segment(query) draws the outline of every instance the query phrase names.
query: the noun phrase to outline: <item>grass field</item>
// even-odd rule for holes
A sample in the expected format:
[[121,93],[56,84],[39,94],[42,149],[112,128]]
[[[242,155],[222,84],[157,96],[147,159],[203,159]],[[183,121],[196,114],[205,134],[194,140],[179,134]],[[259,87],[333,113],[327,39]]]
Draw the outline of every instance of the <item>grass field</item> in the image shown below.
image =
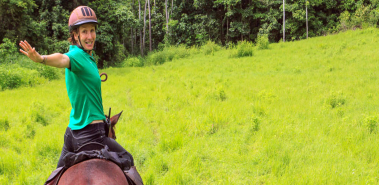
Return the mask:
[[[197,54],[160,65],[140,68],[110,68],[99,72],[108,72],[109,80],[102,85],[104,109],[112,108],[113,113],[124,110],[116,131],[118,142],[132,153],[145,184],[378,184],[379,164],[378,133],[379,111],[379,76],[378,29],[365,29],[300,41],[272,44],[265,50],[254,49],[253,57],[231,58],[232,50],[221,50],[211,55]],[[70,105],[67,95],[64,79],[42,85],[0,92],[0,184],[42,184],[55,168],[63,143],[63,135],[69,121]]]

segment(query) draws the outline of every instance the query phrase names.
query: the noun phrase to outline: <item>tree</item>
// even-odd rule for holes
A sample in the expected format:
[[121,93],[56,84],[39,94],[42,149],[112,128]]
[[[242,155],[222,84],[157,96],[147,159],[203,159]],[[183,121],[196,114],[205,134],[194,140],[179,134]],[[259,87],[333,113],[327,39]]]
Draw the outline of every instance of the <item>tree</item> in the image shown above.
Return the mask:
[[306,0],[306,26],[307,36],[307,40],[308,38],[308,1]]
[[283,0],[283,42],[285,42],[285,0]]
[[151,1],[147,0],[148,4],[149,14],[149,48],[151,53],[152,49],[152,45],[151,32],[151,19],[150,6],[150,2]]
[[[0,45],[4,38],[7,38],[13,42],[19,41],[19,39],[28,37],[28,29],[32,26],[40,26],[32,19],[34,18],[27,15],[32,13],[36,10],[37,6],[33,0],[16,0],[10,1],[4,0],[0,0]],[[34,25],[29,25],[30,22]]]
[[[297,40],[339,31],[341,22],[349,21],[350,25],[355,27],[374,26],[378,24],[379,16],[379,0],[345,0],[341,1],[319,0],[308,1],[304,0],[258,0],[254,1],[240,0],[216,0],[212,1],[206,0],[169,1],[131,0],[71,0],[67,1],[57,0],[0,0],[0,42],[6,38],[13,42],[26,39],[42,54],[56,52],[63,52],[67,51],[68,28],[67,24],[70,12],[79,5],[87,5],[94,9],[98,17],[99,23],[97,31],[96,53],[99,59],[99,67],[115,65],[126,55],[138,53],[142,56],[146,53],[145,49],[146,35],[146,26],[149,26],[149,51],[159,48],[162,42],[175,45],[184,44],[188,46],[201,45],[210,40],[223,45],[228,45],[242,40],[255,41],[260,34],[267,34],[270,41],[275,42],[281,40]],[[149,14],[149,25],[146,25],[147,9]],[[344,21],[340,16],[345,16]]]
[[[141,29],[139,29],[140,39],[140,48],[141,56],[143,56],[143,38]],[[140,0],[138,0],[139,6],[139,13],[138,11],[139,15],[139,24],[141,21],[141,4]]]
[[143,31],[143,40],[142,53],[144,53],[145,46],[145,42],[146,28],[146,12],[147,0],[145,1],[144,16]]
[[168,0],[165,0],[165,6],[166,20],[166,33],[168,36],[168,28],[169,18],[169,14],[168,10],[167,3]]

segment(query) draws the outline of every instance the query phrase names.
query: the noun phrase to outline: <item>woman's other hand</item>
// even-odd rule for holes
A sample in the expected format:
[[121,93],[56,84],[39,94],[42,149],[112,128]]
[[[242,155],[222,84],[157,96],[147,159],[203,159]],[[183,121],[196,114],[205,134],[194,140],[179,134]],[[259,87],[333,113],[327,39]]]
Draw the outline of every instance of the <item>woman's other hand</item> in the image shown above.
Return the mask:
[[20,43],[19,44],[22,49],[20,49],[20,52],[27,56],[28,57],[35,62],[40,63],[44,62],[43,61],[43,57],[34,49],[36,48],[32,48],[30,44],[25,40],[24,41],[20,41]]

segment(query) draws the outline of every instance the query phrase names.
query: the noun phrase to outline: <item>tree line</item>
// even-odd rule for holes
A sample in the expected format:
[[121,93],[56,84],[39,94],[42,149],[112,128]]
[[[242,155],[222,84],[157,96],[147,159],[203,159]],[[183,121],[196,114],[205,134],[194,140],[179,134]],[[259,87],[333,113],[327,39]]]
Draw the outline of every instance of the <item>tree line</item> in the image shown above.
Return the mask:
[[[290,41],[303,39],[307,38],[307,26],[309,37],[319,36],[344,30],[372,26],[376,27],[379,19],[379,0],[259,0],[125,0],[0,0],[0,55],[6,51],[7,42],[17,43],[21,40],[28,40],[40,53],[45,54],[57,52],[63,53],[68,50],[68,19],[72,10],[81,5],[88,5],[95,11],[99,21],[97,32],[97,40],[95,52],[98,59],[99,68],[116,65],[130,55],[137,56],[143,56],[150,52],[161,49],[169,45],[200,46],[210,40],[220,45],[227,47],[241,41],[248,41],[255,42],[259,35],[266,35],[270,42],[277,42],[283,39],[283,25],[285,17],[285,40]],[[283,2],[285,2],[285,12],[283,12]]]

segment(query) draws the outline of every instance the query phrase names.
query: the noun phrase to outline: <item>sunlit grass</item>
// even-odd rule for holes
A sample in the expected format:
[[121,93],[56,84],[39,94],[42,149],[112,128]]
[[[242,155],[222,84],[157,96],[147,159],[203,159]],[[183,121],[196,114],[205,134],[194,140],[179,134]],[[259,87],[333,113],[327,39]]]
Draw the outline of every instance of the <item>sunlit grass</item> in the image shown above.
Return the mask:
[[[377,28],[356,31],[350,31],[336,35],[316,38],[295,42],[272,44],[265,50],[254,49],[252,57],[231,58],[230,53],[235,51],[222,49],[211,55],[197,54],[185,59],[175,59],[162,65],[139,68],[112,68],[99,71],[108,73],[109,80],[102,84],[103,100],[105,112],[111,107],[114,114],[124,110],[116,131],[118,142],[132,153],[145,184],[377,184],[379,150],[375,147],[378,142],[378,122],[379,112],[378,81],[379,55],[376,51],[379,35]],[[0,126],[0,184],[42,184],[55,167],[63,144],[63,135],[69,119],[70,107],[63,79],[31,88],[0,91],[1,109],[0,123],[8,126]]]

